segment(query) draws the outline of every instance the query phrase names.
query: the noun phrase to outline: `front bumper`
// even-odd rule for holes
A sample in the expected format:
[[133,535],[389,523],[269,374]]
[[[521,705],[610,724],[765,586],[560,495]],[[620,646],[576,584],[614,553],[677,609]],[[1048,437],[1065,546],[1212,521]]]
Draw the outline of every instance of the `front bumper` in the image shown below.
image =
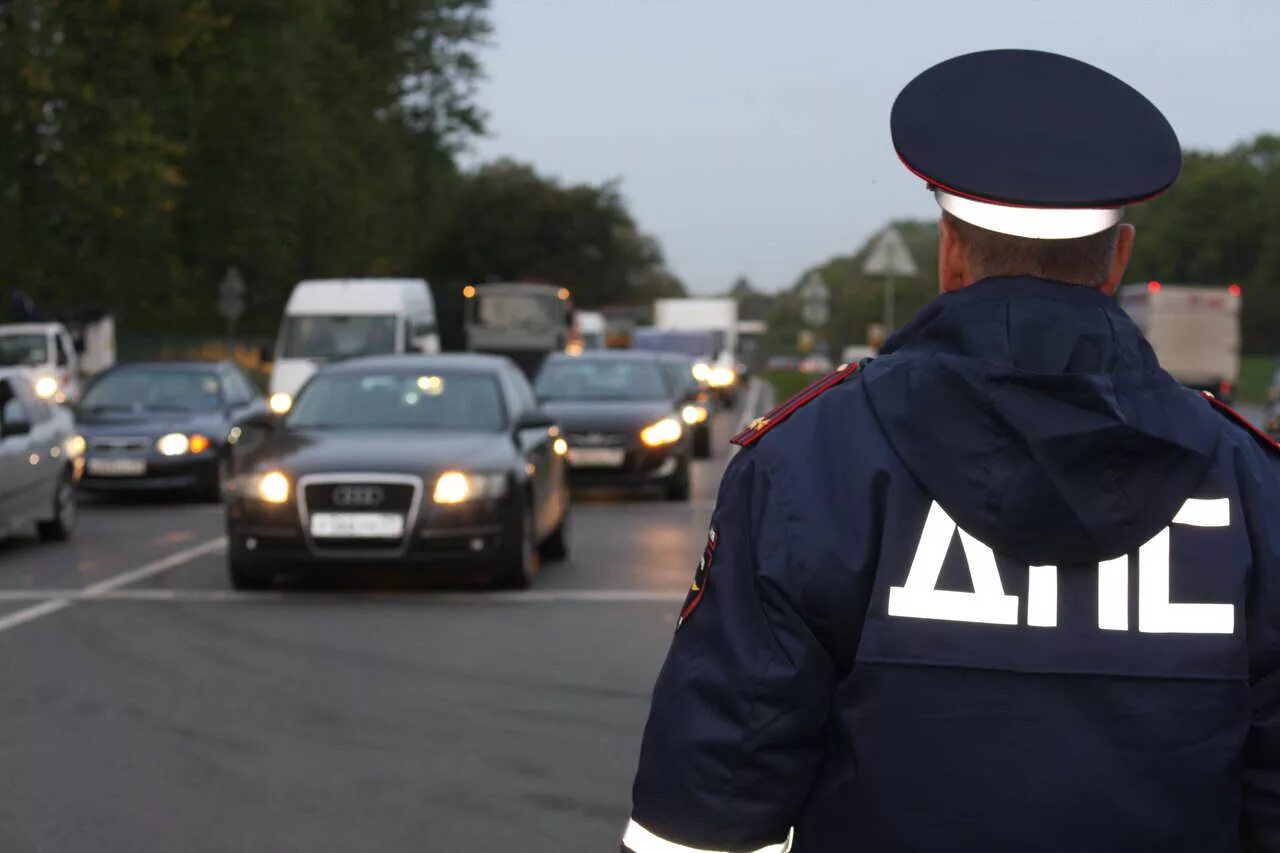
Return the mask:
[[686,429],[684,438],[679,442],[668,447],[654,449],[641,447],[627,447],[622,465],[615,467],[576,466],[571,463],[569,467],[569,480],[572,486],[591,487],[637,488],[660,484],[676,474],[683,460],[689,455],[688,444],[692,430]]
[[90,453],[84,458],[84,470],[78,486],[87,490],[128,492],[151,491],[175,491],[206,487],[216,483],[218,475],[218,458],[215,452],[207,452],[198,455],[185,457],[164,457],[156,455],[130,457],[114,456],[95,457],[113,460],[132,459],[144,461],[145,469],[142,474],[114,475],[94,474],[94,454]]
[[281,568],[311,568],[325,566],[372,565],[421,569],[426,566],[445,575],[460,572],[468,574],[487,573],[495,566],[506,545],[522,531],[522,507],[510,495],[447,508],[428,503],[419,510],[416,518],[407,518],[405,536],[395,540],[330,540],[314,538],[305,530],[296,499],[277,506],[242,497],[233,497],[226,504],[227,532],[234,559]]

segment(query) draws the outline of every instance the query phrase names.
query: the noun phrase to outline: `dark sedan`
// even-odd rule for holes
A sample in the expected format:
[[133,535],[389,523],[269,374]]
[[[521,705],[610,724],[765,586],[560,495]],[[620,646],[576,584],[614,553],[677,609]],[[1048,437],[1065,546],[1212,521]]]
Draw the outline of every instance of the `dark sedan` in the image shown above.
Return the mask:
[[75,409],[78,428],[86,443],[85,469],[80,488],[101,491],[192,491],[214,499],[219,497],[226,477],[228,437],[244,423],[267,411],[261,394],[238,368],[230,364],[199,362],[155,362],[118,365],[95,378]]
[[235,588],[257,589],[269,586],[279,571],[319,567],[376,564],[424,570],[441,579],[462,576],[512,588],[528,587],[539,566],[540,556],[556,559],[566,556],[569,498],[563,457],[568,449],[551,419],[539,409],[527,380],[510,360],[494,355],[455,355],[360,358],[324,367],[302,387],[289,413],[282,419],[261,418],[238,437],[233,459],[235,473],[227,493],[230,578]]
[[662,354],[637,351],[594,351],[577,356],[558,354],[547,360],[534,387],[546,411],[559,423],[568,442],[571,481],[580,485],[634,488],[660,486],[669,500],[685,500],[689,497],[692,442],[681,415],[685,390],[672,381],[664,367]]

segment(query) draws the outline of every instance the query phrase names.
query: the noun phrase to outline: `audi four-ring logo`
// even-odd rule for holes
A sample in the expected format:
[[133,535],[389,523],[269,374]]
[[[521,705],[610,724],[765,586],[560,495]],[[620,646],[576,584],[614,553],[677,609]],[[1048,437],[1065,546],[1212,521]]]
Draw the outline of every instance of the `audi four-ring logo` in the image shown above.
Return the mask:
[[383,503],[385,495],[382,487],[374,485],[345,485],[334,488],[332,492],[332,500],[335,506],[350,507],[376,507]]

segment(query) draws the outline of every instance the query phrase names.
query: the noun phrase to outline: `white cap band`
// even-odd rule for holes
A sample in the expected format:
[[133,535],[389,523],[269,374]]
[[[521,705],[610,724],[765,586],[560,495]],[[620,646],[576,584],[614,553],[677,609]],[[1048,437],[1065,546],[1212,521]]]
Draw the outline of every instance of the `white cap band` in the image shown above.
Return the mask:
[[935,189],[935,197],[941,208],[958,219],[983,229],[1013,236],[1034,239],[1075,239],[1099,233],[1115,225],[1121,220],[1122,208],[1089,209],[1085,208],[1044,208],[1013,206],[973,200]]

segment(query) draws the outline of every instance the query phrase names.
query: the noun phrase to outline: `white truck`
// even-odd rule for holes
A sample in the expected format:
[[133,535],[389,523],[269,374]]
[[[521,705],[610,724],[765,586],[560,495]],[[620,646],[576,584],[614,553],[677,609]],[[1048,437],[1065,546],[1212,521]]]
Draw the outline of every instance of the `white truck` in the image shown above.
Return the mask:
[[676,331],[709,331],[715,336],[713,360],[709,363],[694,365],[701,375],[694,375],[717,392],[724,402],[731,406],[735,400],[738,388],[738,371],[737,352],[739,323],[737,302],[731,298],[674,298],[655,300],[654,325],[656,329]]
[[79,399],[86,379],[112,366],[115,361],[115,334],[114,319],[109,315],[103,315],[74,325],[74,329],[63,323],[55,321],[14,323],[0,325],[0,366],[17,368],[29,377],[37,396],[55,403],[74,403]]
[[1118,297],[1121,306],[1145,335],[1163,368],[1184,385],[1209,392],[1226,401],[1233,399],[1240,368],[1240,330],[1241,288],[1234,284],[1223,287],[1164,284],[1151,281],[1122,287]]

